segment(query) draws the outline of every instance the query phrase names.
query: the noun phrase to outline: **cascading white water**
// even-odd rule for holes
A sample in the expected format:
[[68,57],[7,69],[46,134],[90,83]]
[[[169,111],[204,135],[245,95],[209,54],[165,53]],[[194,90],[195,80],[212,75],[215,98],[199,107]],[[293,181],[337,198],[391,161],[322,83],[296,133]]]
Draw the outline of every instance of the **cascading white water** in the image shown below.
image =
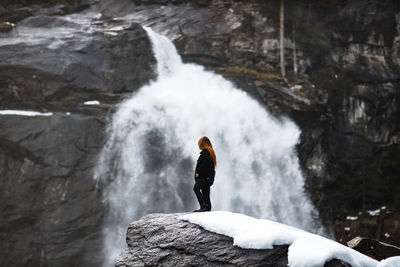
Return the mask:
[[123,247],[127,225],[145,214],[155,212],[187,212],[199,207],[192,189],[194,182],[193,172],[199,152],[197,145],[198,139],[204,135],[208,136],[213,144],[218,160],[215,182],[211,190],[211,198],[214,210],[225,210],[238,212],[260,218],[266,218],[302,228],[314,232],[320,232],[322,228],[316,219],[314,210],[303,190],[304,181],[298,163],[295,148],[300,132],[296,125],[287,119],[276,120],[261,105],[231,83],[220,76],[204,70],[201,66],[190,64],[183,64],[172,42],[150,29],[146,29],[151,39],[158,66],[158,79],[143,87],[128,100],[122,103],[113,117],[108,140],[100,159],[96,174],[97,179],[104,184],[104,199],[109,206],[105,231],[105,248],[110,261],[114,260]]

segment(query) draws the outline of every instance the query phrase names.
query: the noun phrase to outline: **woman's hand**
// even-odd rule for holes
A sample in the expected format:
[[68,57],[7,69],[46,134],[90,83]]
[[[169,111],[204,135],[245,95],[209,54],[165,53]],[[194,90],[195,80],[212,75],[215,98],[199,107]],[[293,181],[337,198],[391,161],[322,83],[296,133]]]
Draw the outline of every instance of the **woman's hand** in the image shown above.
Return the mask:
[[197,178],[199,176],[198,173],[195,173],[195,177]]

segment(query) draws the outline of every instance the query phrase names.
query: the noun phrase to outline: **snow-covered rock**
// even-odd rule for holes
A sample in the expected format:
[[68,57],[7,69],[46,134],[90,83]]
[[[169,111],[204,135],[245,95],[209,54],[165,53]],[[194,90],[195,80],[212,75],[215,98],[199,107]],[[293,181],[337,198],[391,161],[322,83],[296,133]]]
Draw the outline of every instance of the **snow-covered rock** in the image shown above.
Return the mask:
[[128,247],[123,250],[114,266],[120,267],[124,266],[278,266],[312,266],[307,263],[321,264],[313,266],[352,266],[337,258],[343,258],[353,263],[360,262],[364,266],[376,266],[378,262],[370,258],[330,240],[317,236],[296,228],[270,221],[257,219],[243,215],[227,212],[219,211],[215,212],[199,213],[153,214],[147,215],[129,225],[126,239]]
[[179,218],[199,225],[205,229],[214,232],[232,237],[234,241],[234,245],[244,248],[263,249],[271,249],[276,245],[289,245],[288,252],[288,266],[296,267],[307,266],[323,266],[332,259],[339,259],[354,266],[373,267],[377,266],[377,261],[357,251],[324,237],[301,230],[297,228],[272,221],[263,219],[258,219],[240,214],[223,211],[203,213],[195,213],[186,215]]
[[[398,256],[400,255],[400,248],[374,239],[362,237],[358,236],[347,242],[349,247],[362,253],[370,256],[378,260],[382,261],[387,259],[391,257]],[[395,266],[397,267],[400,266],[400,264]]]
[[397,257],[391,257],[381,261],[378,265],[377,267],[396,267],[400,266],[400,256],[395,256]]

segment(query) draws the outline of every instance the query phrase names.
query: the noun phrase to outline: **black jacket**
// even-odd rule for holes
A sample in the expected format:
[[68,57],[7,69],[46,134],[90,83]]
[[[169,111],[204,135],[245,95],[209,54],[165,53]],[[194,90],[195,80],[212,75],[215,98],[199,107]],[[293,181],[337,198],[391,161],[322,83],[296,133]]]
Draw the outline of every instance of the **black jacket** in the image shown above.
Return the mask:
[[215,168],[210,153],[207,149],[203,149],[200,153],[200,155],[197,161],[196,170],[195,168],[195,173],[198,173],[199,176],[196,178],[205,178],[210,177],[213,181],[215,174]]

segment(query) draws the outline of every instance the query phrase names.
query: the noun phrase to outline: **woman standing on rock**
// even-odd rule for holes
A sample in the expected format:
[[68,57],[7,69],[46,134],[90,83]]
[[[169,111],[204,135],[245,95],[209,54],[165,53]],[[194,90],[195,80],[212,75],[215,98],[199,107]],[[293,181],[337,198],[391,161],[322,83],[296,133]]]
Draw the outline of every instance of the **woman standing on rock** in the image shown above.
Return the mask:
[[201,149],[200,155],[197,161],[195,172],[195,184],[193,189],[196,195],[198,201],[200,205],[200,209],[194,212],[198,212],[211,211],[210,188],[214,181],[215,173],[216,161],[216,157],[211,142],[205,135],[199,139],[198,144],[200,151]]

